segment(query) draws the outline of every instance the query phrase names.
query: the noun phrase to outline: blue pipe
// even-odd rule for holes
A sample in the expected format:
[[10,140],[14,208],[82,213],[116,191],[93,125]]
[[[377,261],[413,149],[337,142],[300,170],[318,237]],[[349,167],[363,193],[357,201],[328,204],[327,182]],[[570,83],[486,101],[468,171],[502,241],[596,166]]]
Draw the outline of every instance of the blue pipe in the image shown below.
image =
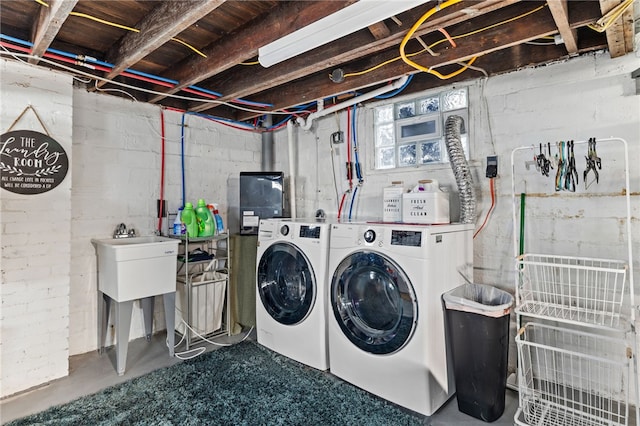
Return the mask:
[[[73,59],[80,60],[111,68],[115,65],[89,56],[78,55],[52,48],[48,48],[47,51],[56,54]],[[179,81],[127,68],[125,72],[176,85],[179,84]],[[4,39],[29,47],[33,47],[33,43],[13,37],[4,34],[0,34],[0,39]],[[260,107],[272,107],[274,104],[261,103],[238,98],[237,101],[249,105]],[[219,97],[223,95],[219,93],[193,85],[188,87],[199,91]]]

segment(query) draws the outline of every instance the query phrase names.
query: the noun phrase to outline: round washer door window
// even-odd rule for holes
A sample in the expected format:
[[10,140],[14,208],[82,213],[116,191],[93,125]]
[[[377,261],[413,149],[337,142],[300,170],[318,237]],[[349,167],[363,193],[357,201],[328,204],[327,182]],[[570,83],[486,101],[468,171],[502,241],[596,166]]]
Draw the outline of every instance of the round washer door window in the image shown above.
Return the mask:
[[259,296],[264,307],[274,320],[286,325],[294,325],[304,320],[310,312],[315,301],[316,286],[315,275],[309,261],[302,251],[293,245],[285,242],[274,244],[267,249],[260,258],[257,270],[257,283]]
[[375,354],[388,354],[396,352],[404,346],[413,335],[418,314],[415,293],[407,276],[391,259],[379,253],[368,251],[360,251],[347,256],[338,266],[332,278],[331,291],[331,303],[335,317],[344,334],[351,342],[364,351]]

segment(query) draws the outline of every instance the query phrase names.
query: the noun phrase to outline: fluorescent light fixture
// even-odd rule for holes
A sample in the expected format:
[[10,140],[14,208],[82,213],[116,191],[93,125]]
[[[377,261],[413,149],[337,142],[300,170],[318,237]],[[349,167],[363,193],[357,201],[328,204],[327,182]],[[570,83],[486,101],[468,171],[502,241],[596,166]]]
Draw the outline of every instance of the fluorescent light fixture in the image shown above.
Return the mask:
[[259,62],[265,68],[276,64],[338,39],[383,20],[425,3],[430,0],[359,0],[359,1],[279,39],[260,48],[259,49]]

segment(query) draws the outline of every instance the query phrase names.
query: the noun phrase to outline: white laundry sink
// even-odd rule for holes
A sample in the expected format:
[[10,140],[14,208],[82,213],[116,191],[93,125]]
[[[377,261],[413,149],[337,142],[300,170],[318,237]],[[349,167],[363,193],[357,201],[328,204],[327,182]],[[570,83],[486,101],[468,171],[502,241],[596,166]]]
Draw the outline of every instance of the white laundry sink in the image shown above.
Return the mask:
[[179,240],[157,236],[145,236],[114,239],[92,239],[91,242],[95,245],[98,259],[98,290],[117,302],[129,301],[176,291],[176,265]]

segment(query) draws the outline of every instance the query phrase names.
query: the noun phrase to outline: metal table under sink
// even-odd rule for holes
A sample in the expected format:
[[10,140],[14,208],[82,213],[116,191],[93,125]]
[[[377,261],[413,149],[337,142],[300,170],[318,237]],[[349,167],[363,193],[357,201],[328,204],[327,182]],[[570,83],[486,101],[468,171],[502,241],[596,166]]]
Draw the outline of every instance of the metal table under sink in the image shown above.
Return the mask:
[[[171,331],[175,329],[175,321],[176,261],[179,242],[174,239],[156,236],[109,239],[91,239],[92,244],[96,247],[98,270],[98,353],[103,354],[112,301],[115,305],[116,351],[116,368],[118,375],[123,375],[125,371],[133,302],[140,299],[143,310],[146,339],[150,339],[152,333],[154,302],[157,295],[163,295],[165,317],[167,330]],[[174,344],[175,336],[173,332],[167,332],[169,355],[174,357]]]

